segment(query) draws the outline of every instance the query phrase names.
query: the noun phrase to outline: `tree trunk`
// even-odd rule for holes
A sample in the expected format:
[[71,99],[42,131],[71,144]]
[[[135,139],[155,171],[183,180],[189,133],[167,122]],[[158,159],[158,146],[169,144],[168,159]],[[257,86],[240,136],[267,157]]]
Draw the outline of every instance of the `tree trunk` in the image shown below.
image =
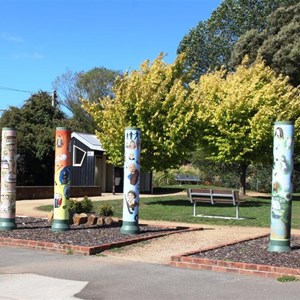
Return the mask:
[[115,194],[115,168],[113,165],[112,179],[112,192],[114,196]]
[[239,167],[240,183],[240,189],[239,193],[242,195],[245,195],[246,193],[246,175],[247,169],[249,165],[245,163],[241,163],[240,165],[239,163]]

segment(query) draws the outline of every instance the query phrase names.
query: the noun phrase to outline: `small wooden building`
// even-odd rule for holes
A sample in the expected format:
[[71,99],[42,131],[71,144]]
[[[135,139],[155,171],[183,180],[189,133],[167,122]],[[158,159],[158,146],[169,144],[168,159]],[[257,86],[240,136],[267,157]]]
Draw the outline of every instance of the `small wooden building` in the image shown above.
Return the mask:
[[[102,146],[100,141],[97,139],[96,135],[76,132],[71,133],[72,174],[71,183],[72,186],[100,186],[103,193],[104,192],[113,192],[113,186],[115,183],[115,192],[123,192],[123,168],[114,167],[112,164],[107,163],[107,157],[104,153],[105,151]],[[151,193],[152,189],[152,177],[150,173],[142,173],[140,179],[140,192]]]

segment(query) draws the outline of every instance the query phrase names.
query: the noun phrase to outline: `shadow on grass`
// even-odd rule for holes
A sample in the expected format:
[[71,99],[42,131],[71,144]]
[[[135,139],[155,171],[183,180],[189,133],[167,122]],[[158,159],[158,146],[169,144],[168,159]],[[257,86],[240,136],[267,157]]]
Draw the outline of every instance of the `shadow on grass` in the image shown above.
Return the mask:
[[156,195],[163,195],[176,193],[181,192],[185,189],[181,188],[173,187],[167,188],[159,187],[155,187],[153,190],[153,194]]
[[[146,205],[150,205],[149,206],[153,205],[157,205],[176,206],[180,206],[191,207],[192,203],[188,200],[178,200],[174,199],[176,200],[166,200],[148,201],[142,204]],[[254,207],[269,206],[269,203],[267,203],[260,201],[251,200],[240,204],[241,207]],[[215,206],[218,207],[225,207],[232,206],[234,205],[226,204],[217,204],[213,205],[209,203],[200,203],[196,203],[200,206],[209,207]]]

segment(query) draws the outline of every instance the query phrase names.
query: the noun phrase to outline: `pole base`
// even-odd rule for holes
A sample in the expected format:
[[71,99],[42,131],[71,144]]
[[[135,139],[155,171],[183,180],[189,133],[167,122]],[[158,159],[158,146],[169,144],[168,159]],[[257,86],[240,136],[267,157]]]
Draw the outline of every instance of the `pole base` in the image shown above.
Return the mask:
[[270,240],[269,246],[268,249],[269,252],[290,252],[291,250],[290,244],[290,240],[279,241],[277,240]]
[[70,230],[69,220],[55,220],[54,218],[52,225],[51,229],[53,230],[51,231],[63,232],[61,231],[66,231]]
[[123,234],[136,234],[140,232],[140,229],[137,222],[133,222],[123,221],[122,228],[121,226],[120,232]]
[[4,231],[5,230],[12,230],[16,228],[15,219],[16,218],[0,218],[0,230]]

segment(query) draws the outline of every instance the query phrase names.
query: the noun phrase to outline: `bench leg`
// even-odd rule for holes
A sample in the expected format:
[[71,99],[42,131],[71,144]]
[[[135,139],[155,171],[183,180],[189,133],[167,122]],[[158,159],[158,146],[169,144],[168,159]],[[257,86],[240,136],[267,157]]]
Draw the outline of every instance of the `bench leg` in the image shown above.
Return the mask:
[[193,211],[193,216],[196,216],[196,202],[194,202]]
[[236,219],[239,219],[239,206],[240,205],[236,204]]

